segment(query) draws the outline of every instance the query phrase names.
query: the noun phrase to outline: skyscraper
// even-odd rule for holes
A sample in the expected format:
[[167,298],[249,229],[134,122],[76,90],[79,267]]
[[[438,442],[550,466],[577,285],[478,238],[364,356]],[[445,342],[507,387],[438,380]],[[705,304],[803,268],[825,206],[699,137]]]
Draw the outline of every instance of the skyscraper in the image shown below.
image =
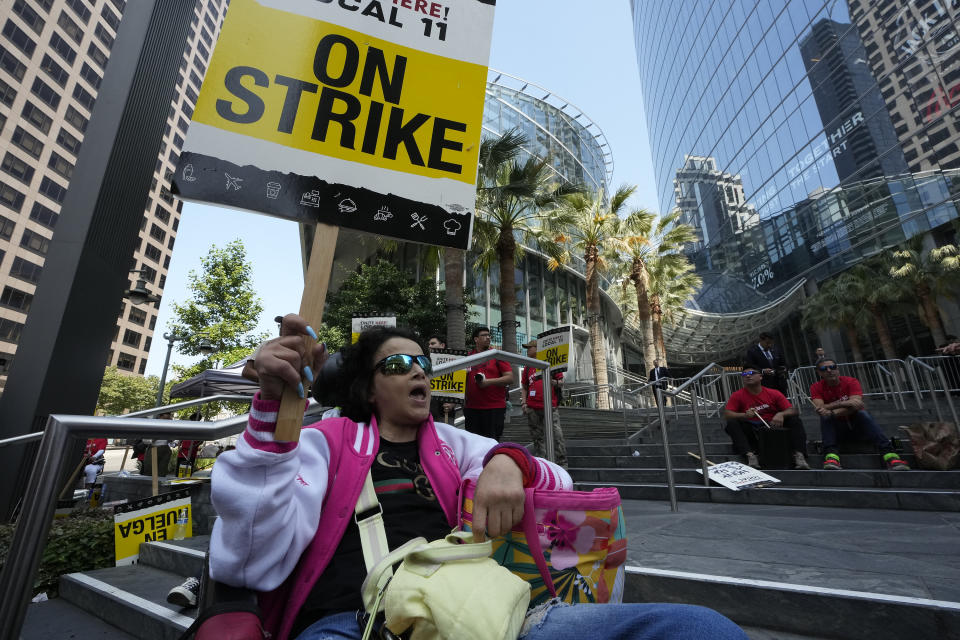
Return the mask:
[[825,18],[815,23],[808,34],[801,39],[800,46],[807,75],[825,131],[830,152],[829,157],[835,166],[840,182],[844,183],[906,173],[908,169],[888,112],[876,81],[867,63],[867,55],[856,29],[852,25]]
[[960,102],[960,3],[955,0],[888,0],[881,3],[864,0],[848,0],[850,17],[855,22],[867,52],[869,65],[877,80],[910,169],[913,173],[938,168],[960,168],[960,116],[955,108]]
[[[5,385],[6,373],[15,355],[20,333],[29,316],[31,304],[77,158],[127,0],[14,0],[3,22],[0,50],[0,223],[0,390]],[[171,105],[147,205],[142,215],[140,244],[131,258],[131,288],[141,277],[152,294],[162,294],[183,206],[170,194],[169,185],[228,0],[202,0],[196,5],[191,34],[182,61],[177,89]],[[157,317],[157,306],[150,304],[135,306],[127,300],[123,305],[106,365],[135,374],[144,372]]]

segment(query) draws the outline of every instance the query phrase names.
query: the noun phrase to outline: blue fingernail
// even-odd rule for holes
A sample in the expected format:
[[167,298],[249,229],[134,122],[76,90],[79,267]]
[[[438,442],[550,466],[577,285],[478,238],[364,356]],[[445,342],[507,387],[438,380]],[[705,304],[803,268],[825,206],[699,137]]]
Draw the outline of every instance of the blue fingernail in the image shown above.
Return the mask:
[[305,377],[306,377],[308,381],[312,383],[314,380],[313,372],[309,366],[305,366],[303,369]]
[[307,333],[314,341],[318,340],[318,336],[314,329],[310,326],[309,325],[305,328]]
[[297,389],[299,398],[304,399],[305,395],[304,394],[304,389],[303,384],[301,381],[298,385]]

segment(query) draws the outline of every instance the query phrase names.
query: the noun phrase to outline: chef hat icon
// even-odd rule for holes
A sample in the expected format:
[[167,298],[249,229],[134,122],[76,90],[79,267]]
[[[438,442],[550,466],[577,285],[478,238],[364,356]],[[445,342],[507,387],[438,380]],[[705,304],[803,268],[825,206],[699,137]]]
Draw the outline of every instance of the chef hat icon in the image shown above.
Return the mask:
[[455,235],[462,225],[456,220],[451,218],[444,222],[444,227],[448,235]]

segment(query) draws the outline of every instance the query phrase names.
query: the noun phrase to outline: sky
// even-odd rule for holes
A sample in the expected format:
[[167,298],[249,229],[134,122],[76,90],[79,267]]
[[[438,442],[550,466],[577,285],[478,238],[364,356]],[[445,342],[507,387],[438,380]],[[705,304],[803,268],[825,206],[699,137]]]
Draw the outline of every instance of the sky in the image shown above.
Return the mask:
[[[611,190],[624,183],[639,186],[629,206],[658,210],[633,40],[631,11],[629,0],[608,0],[586,3],[580,0],[499,0],[496,7],[490,61],[490,67],[539,85],[576,106],[602,130],[612,150],[614,168]],[[189,301],[188,275],[191,270],[200,272],[200,262],[212,245],[222,246],[238,237],[244,242],[253,272],[253,285],[264,305],[257,331],[275,332],[274,316],[298,310],[303,287],[303,278],[298,224],[258,214],[184,202],[181,219],[145,374],[161,376],[168,343],[162,336],[168,329],[173,303]],[[190,365],[199,358],[178,355],[174,346],[170,364]]]

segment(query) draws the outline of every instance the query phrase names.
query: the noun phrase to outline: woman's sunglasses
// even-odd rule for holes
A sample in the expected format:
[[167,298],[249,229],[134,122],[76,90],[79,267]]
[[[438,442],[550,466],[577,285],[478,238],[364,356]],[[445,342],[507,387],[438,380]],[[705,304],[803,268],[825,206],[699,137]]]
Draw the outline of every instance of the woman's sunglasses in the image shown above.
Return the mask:
[[817,368],[821,371],[834,370],[835,370],[839,367],[836,363],[831,365],[822,365]]
[[400,375],[408,373],[412,368],[415,361],[426,374],[430,375],[432,371],[432,363],[429,357],[425,355],[393,354],[381,360],[375,365],[375,369],[381,369],[385,375]]

